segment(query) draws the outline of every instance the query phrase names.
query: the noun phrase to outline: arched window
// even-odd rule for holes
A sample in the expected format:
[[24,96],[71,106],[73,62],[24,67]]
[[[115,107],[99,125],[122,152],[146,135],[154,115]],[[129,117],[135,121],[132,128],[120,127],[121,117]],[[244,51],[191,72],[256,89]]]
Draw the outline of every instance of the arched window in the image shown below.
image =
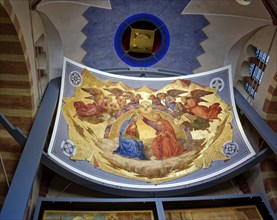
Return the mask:
[[256,57],[262,62],[266,65],[267,65],[270,57],[268,54],[259,49],[256,49]]
[[254,88],[251,86],[253,85],[251,85],[246,81],[245,80],[244,85],[245,89],[248,94],[254,99],[255,95],[256,97],[256,92]]
[[251,52],[252,50],[253,52],[254,47],[253,45],[249,45],[248,49],[249,57],[249,76],[244,77],[244,84],[245,90],[249,95],[253,99],[254,99],[258,89],[259,85],[261,84],[264,73],[264,71],[269,60],[269,55],[263,51],[257,48],[254,49],[255,53]]
[[259,67],[252,63],[251,62],[249,69],[249,76],[250,74],[252,81],[253,79],[256,83],[260,84],[263,76],[264,75],[264,71],[262,71]]

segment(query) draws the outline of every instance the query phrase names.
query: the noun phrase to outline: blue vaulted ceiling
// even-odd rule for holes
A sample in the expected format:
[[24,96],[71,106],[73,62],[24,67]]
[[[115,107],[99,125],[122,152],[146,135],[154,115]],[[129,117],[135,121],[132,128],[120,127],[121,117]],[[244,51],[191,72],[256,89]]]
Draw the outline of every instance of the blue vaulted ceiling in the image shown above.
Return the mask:
[[200,66],[197,57],[205,52],[200,44],[203,40],[208,39],[202,29],[209,24],[206,18],[200,15],[182,15],[181,13],[190,0],[111,0],[111,4],[112,10],[100,8],[91,7],[86,10],[83,15],[88,22],[82,31],[87,38],[82,44],[82,48],[86,51],[86,55],[82,59],[83,64],[97,69],[112,67],[127,67],[128,65],[122,61],[115,51],[114,44],[114,40],[116,32],[121,23],[129,17],[141,13],[146,13],[154,15],[163,21],[168,29],[170,37],[170,43],[168,51],[162,59],[150,67],[156,68],[169,69],[186,73],[191,73]]

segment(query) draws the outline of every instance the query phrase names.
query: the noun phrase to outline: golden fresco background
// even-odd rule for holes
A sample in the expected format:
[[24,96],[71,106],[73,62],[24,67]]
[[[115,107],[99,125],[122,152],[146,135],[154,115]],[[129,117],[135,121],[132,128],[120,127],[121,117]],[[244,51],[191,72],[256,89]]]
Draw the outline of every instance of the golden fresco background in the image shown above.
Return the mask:
[[[222,146],[227,142],[232,141],[233,136],[233,132],[231,124],[233,117],[230,106],[219,97],[216,90],[212,88],[203,86],[188,80],[177,80],[170,82],[165,86],[157,90],[146,86],[139,88],[131,88],[121,82],[101,81],[85,68],[82,73],[83,82],[81,86],[76,87],[74,96],[63,99],[62,111],[68,125],[68,139],[74,142],[77,150],[75,154],[71,156],[71,160],[85,160],[89,162],[97,168],[110,173],[129,178],[158,184],[167,181],[189,174],[203,168],[209,168],[212,162],[218,160],[230,160],[222,152]],[[143,122],[142,117],[153,120],[156,113],[158,113],[169,122],[173,128],[179,143],[187,150],[184,153],[159,160],[155,158],[152,151],[153,143],[156,133],[154,129]],[[130,118],[134,114],[138,115],[137,127],[140,139],[144,145],[144,153],[148,160],[141,160],[137,158],[130,158],[117,154],[113,153],[119,145],[119,132],[123,122]],[[200,112],[185,112],[178,109],[171,109],[157,103],[161,100],[162,93],[173,98],[175,103],[182,107],[188,106],[189,99],[197,100],[198,109],[204,109],[209,112],[200,116]],[[134,101],[132,98],[139,97]],[[210,111],[215,109],[215,113]]]

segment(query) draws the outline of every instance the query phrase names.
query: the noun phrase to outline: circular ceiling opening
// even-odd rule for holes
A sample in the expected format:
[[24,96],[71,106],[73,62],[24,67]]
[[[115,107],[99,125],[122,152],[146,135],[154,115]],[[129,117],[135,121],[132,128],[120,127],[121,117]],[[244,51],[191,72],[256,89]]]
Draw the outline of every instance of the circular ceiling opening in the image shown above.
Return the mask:
[[[123,34],[122,43],[125,51],[128,51],[128,55],[137,58],[145,58],[150,56],[154,53],[160,48],[161,42],[161,33],[159,29],[157,29],[157,27],[151,23],[147,21],[137,21],[127,28]],[[142,30],[146,30],[155,31],[153,42],[152,49],[144,52],[136,52],[131,50],[130,45],[131,34],[133,29]],[[136,32],[134,37],[141,37],[141,42],[144,41],[146,42],[149,35],[143,36],[144,35],[138,36],[141,33],[137,32]]]
[[121,60],[131,66],[136,66],[145,67],[150,66],[156,63],[163,58],[167,51],[169,46],[170,39],[168,30],[163,22],[158,18],[150,14],[137,14],[128,18],[121,24],[117,30],[115,37],[114,42],[115,49],[117,53]]

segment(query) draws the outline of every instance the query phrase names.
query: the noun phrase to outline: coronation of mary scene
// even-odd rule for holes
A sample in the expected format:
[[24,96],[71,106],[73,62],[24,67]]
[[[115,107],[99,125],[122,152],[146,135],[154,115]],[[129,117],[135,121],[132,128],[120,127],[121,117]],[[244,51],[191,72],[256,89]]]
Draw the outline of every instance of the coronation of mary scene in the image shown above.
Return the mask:
[[277,220],[277,9],[277,0],[0,0],[0,220],[227,220]]

